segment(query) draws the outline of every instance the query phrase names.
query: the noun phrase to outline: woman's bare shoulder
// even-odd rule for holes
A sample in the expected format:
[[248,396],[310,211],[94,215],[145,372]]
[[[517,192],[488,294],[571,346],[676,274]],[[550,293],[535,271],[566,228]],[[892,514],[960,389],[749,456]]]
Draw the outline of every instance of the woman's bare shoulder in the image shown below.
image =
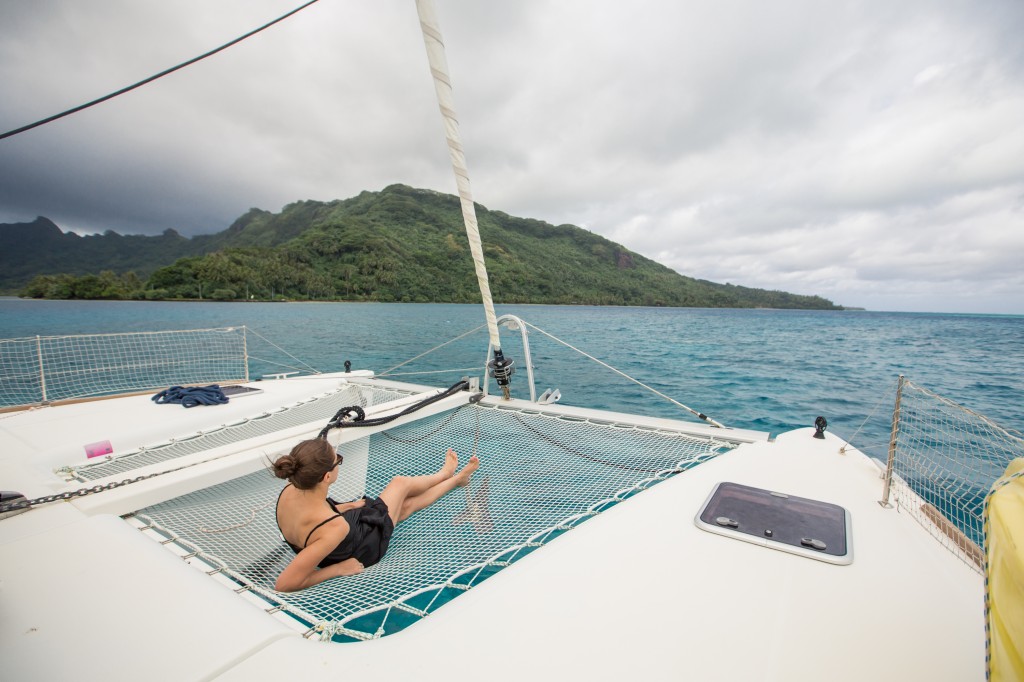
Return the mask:
[[312,531],[306,544],[307,547],[319,541],[327,541],[333,547],[340,543],[348,534],[350,530],[350,526],[343,516],[339,514],[324,520]]

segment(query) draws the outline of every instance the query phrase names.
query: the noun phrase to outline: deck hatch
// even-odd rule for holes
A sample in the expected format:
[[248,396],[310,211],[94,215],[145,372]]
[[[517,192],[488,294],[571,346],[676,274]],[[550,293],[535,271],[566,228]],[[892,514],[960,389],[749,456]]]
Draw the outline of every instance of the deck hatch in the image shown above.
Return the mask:
[[851,527],[849,511],[838,505],[729,482],[719,482],[695,518],[696,525],[707,531],[834,564],[848,564],[852,562]]

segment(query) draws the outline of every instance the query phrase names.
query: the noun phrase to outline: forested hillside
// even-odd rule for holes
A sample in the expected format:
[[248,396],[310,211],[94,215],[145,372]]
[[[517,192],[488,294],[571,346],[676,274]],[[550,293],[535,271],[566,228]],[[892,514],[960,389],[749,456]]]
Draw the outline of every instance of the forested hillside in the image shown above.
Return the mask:
[[[125,240],[152,240],[134,264],[128,254],[106,259],[99,255],[72,268],[55,259],[22,289],[23,296],[68,298],[212,298],[226,300],[334,299],[368,301],[479,302],[479,294],[457,197],[395,184],[379,192],[364,192],[350,199],[330,202],[302,201],[287,206],[278,214],[252,209],[222,233],[187,240],[173,233],[155,237],[123,237],[113,234],[75,240],[107,239],[134,250]],[[570,225],[555,226],[536,220],[517,218],[476,205],[493,296],[496,302],[571,304],[724,307],[837,308],[824,298],[718,284],[686,277],[589,231]],[[161,252],[166,255],[161,267],[152,267]],[[47,226],[48,240],[55,237]]]
[[65,233],[48,218],[39,217],[32,223],[0,224],[0,293],[14,293],[36,275],[63,273],[74,275],[83,275],[106,270],[121,272],[133,271],[143,276],[182,257],[204,252],[203,238],[189,240],[171,229],[158,236],[122,235],[109,231],[101,235],[82,236],[72,233]]

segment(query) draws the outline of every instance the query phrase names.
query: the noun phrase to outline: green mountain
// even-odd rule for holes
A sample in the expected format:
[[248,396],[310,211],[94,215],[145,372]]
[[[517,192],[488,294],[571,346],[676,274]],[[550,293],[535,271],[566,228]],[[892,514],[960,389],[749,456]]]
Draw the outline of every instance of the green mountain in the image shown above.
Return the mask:
[[107,270],[122,272],[132,270],[142,275],[147,275],[156,269],[182,257],[204,252],[202,240],[188,239],[170,229],[158,236],[122,235],[109,231],[101,235],[80,236],[74,233],[65,233],[55,224],[43,216],[30,223],[0,224],[0,293],[15,293],[36,275],[64,273],[82,275]]
[[[49,257],[46,267],[21,268],[21,279],[9,278],[2,283],[8,287],[28,284],[24,295],[56,297],[92,297],[314,299],[431,302],[479,302],[479,293],[457,197],[395,184],[379,192],[364,192],[354,198],[329,202],[303,201],[288,205],[278,214],[252,209],[221,233],[187,240],[172,232],[156,237],[122,237],[111,232],[99,237],[73,237],[79,245],[97,240],[89,262],[70,267],[59,256],[73,253],[73,245]],[[497,303],[534,303],[724,307],[839,308],[824,298],[720,284],[689,278],[591,232],[569,225],[554,225],[486,209],[478,204],[477,213],[493,298]],[[55,226],[42,218],[29,225],[46,233],[43,237],[56,244]],[[148,281],[120,280],[111,272],[94,275],[103,270],[123,272],[131,269]],[[30,244],[22,245],[21,259],[42,264]],[[99,256],[112,243],[124,249],[116,259]],[[5,244],[7,226],[0,226],[0,248]],[[86,283],[55,273],[90,277]],[[32,275],[49,274],[27,283]],[[9,260],[5,248],[0,263]]]

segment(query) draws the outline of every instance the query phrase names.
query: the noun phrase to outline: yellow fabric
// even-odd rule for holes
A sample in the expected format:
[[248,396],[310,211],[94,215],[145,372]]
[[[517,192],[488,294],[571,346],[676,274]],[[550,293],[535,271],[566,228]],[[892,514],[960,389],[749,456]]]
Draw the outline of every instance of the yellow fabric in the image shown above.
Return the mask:
[[989,674],[992,682],[1004,682],[1024,680],[1024,476],[1020,476],[1000,486],[1005,478],[1024,471],[1024,457],[1012,461],[990,498],[987,511],[988,606],[989,646]]

